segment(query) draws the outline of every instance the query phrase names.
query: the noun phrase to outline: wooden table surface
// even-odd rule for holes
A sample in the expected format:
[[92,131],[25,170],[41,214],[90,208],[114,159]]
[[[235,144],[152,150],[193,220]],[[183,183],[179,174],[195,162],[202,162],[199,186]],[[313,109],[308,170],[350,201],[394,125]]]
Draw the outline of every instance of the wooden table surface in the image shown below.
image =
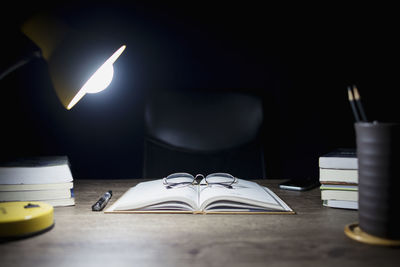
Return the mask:
[[109,206],[130,187],[142,180],[75,180],[76,206],[55,208],[55,225],[53,229],[40,235],[21,240],[0,243],[0,266],[50,266],[54,267],[71,266],[207,266],[312,266],[400,266],[400,249],[372,246],[359,243],[348,238],[344,233],[344,225],[357,221],[357,211],[328,208],[322,206],[319,189],[303,192],[286,191],[278,189],[277,185],[281,180],[263,180],[258,182],[269,187],[296,211],[297,215],[203,215],[181,214],[107,214],[91,211],[91,206],[106,190],[112,190],[114,194]]

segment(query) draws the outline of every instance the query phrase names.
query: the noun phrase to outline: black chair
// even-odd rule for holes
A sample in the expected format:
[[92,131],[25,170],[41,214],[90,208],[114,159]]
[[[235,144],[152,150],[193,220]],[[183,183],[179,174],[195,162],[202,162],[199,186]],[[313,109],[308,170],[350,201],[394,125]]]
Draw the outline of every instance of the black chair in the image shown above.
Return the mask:
[[262,100],[258,97],[251,95],[236,92],[199,90],[160,90],[148,97],[145,109],[145,125],[146,129],[144,149],[144,167],[143,174],[145,178],[160,178],[175,172],[187,172],[194,175],[199,173],[206,174],[217,172],[227,172],[237,177],[245,179],[256,179],[265,178],[265,171],[263,149],[260,140],[260,131],[263,119],[263,113]]

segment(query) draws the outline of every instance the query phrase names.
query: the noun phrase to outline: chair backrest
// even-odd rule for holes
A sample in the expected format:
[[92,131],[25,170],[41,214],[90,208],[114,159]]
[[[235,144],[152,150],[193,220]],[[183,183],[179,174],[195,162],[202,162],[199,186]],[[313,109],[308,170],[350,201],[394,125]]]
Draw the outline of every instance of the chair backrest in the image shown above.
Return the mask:
[[[232,164],[242,166],[243,170],[248,167],[254,169],[254,160],[255,155],[258,169],[264,168],[259,163],[263,161],[262,148],[257,142],[263,119],[263,109],[261,99],[255,96],[240,93],[224,91],[212,91],[190,90],[170,91],[160,91],[150,96],[146,104],[145,113],[146,134],[145,149],[145,161],[144,176],[151,178],[161,175],[166,175],[174,171],[184,171],[192,172],[196,170],[213,171],[231,171],[239,166],[232,168]],[[262,177],[258,176],[253,178],[264,178],[264,171],[258,171]],[[243,171],[242,175],[248,175]],[[247,159],[253,161],[249,163]],[[257,175],[253,173],[249,175]]]

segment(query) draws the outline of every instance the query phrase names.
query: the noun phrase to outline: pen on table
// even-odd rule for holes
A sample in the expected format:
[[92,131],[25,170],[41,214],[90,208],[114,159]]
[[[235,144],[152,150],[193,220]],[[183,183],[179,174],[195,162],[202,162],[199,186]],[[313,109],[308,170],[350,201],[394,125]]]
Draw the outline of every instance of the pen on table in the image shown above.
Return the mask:
[[92,210],[95,211],[101,211],[107,204],[111,198],[112,196],[112,192],[113,191],[109,190],[92,206]]

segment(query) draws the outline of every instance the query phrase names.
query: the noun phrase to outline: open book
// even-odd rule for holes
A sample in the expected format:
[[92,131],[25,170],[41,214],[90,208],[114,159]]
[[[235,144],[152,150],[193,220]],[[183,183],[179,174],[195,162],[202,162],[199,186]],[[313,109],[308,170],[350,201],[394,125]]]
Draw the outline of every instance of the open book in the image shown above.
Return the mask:
[[107,213],[199,213],[203,214],[218,213],[246,213],[250,214],[269,213],[285,213],[294,214],[294,211],[283,201],[269,189],[254,182],[240,179],[230,188],[218,185],[206,185],[202,182],[198,185],[188,185],[183,187],[171,188],[167,188],[161,179],[141,183],[131,188],[104,212]]

